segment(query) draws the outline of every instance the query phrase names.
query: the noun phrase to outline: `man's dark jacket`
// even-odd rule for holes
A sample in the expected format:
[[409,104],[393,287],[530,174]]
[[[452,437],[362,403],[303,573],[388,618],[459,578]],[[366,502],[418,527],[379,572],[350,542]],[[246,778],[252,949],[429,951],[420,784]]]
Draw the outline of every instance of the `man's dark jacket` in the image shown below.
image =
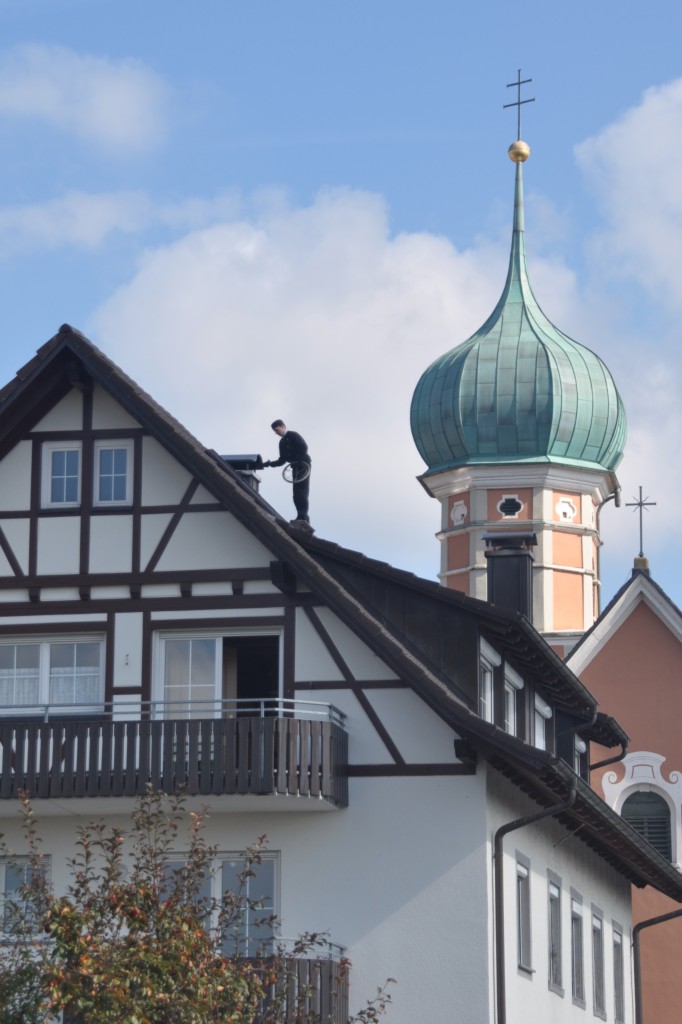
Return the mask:
[[311,459],[308,453],[308,447],[302,436],[294,431],[288,430],[279,440],[279,459],[269,464],[274,467],[290,463],[303,462],[309,464],[311,463]]

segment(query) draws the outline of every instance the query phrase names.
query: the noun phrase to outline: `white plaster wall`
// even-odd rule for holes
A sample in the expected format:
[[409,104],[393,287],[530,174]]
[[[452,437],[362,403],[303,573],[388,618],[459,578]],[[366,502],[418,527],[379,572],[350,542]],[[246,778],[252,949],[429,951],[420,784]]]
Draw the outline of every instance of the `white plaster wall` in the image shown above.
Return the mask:
[[454,744],[455,735],[450,727],[441,719],[409,688],[392,690],[366,690],[367,698],[404,758],[408,763],[426,763],[430,762],[455,763]]
[[[232,608],[228,610],[220,608],[214,610],[208,609],[184,609],[176,611],[164,610],[152,613],[151,617],[152,621],[156,620],[191,619],[196,618],[200,620],[213,619],[219,621],[221,627],[229,627],[232,620],[235,626],[239,626],[239,619],[244,618],[282,616],[285,610],[280,607],[268,607],[266,608]],[[152,587],[142,589],[143,597],[157,588]],[[273,627],[262,627],[267,630]],[[177,587],[174,592],[177,596]],[[255,627],[247,627],[251,630]]]
[[72,574],[79,572],[80,558],[79,552],[80,538],[80,517],[76,515],[65,517],[38,520],[38,574],[52,575],[62,573]]
[[[29,527],[29,523],[28,519],[15,519],[11,520],[5,520],[1,523],[4,534],[19,564],[24,572],[28,572]],[[13,571],[9,575],[14,575]]]
[[217,504],[215,496],[204,486],[200,485],[197,489],[190,503],[191,505],[198,504]]
[[90,523],[90,572],[95,573],[120,572],[130,572],[132,567],[132,516],[126,515],[116,516],[92,516]]
[[143,440],[142,496],[142,505],[158,505],[173,504],[180,501],[190,482],[191,476],[154,438],[146,437]]
[[106,613],[77,613],[76,614],[50,615],[49,622],[45,622],[44,617],[39,617],[35,615],[17,615],[7,616],[3,615],[2,619],[3,625],[11,626],[20,625],[29,625],[33,627],[36,635],[51,634],[58,631],[61,625],[74,622],[83,623],[106,623]]
[[[489,1024],[486,922],[485,821],[481,775],[461,778],[351,780],[350,808],[330,814],[216,814],[210,819],[207,838],[225,853],[240,851],[260,834],[267,833],[270,850],[280,852],[282,936],[294,936],[304,930],[329,930],[331,941],[344,945],[353,964],[351,972],[351,1009],[357,1010],[387,977],[397,978],[387,1024]],[[66,858],[73,855],[76,822],[66,818],[41,821],[40,828],[52,857],[52,876],[60,889],[67,883]],[[125,826],[125,819],[111,818],[112,823]],[[16,825],[4,822],[8,828],[16,837]],[[237,806],[239,798],[231,798],[229,806]],[[179,841],[178,852],[187,846]]]
[[97,385],[93,392],[93,429],[101,429],[139,428],[140,424],[104,389]]
[[141,684],[142,654],[142,613],[119,613],[115,615],[114,626],[114,652],[113,669],[114,687],[135,686]]
[[[230,581],[223,581],[221,582],[195,582],[192,586],[192,592],[193,596],[229,596],[233,594],[233,589]],[[243,591],[246,592],[246,586]]]
[[297,608],[296,613],[296,639],[295,662],[295,677],[297,681],[340,681],[343,677],[340,669],[336,664],[303,609]]
[[82,430],[82,416],[83,400],[81,392],[74,388],[39,421],[34,428],[36,432],[59,430]]
[[396,679],[396,675],[384,665],[368,646],[364,643],[328,608],[315,609],[319,618],[334,642],[341,655],[356,679]]
[[140,563],[143,568],[147,565],[155,551],[172,517],[171,513],[162,513],[158,514],[146,514],[142,516],[140,528]]
[[[570,1024],[600,1019],[593,1014],[591,907],[595,903],[603,912],[606,1006],[607,1020],[614,1021],[612,938],[612,923],[614,918],[624,929],[626,1021],[632,1021],[630,973],[631,899],[629,883],[582,842],[551,818],[507,834],[504,841],[504,858],[507,1018],[510,1024],[533,1021],[549,1024]],[[517,968],[516,909],[516,851],[530,860],[532,953],[532,975]],[[500,825],[541,808],[517,791],[504,778],[489,770],[489,808],[490,864],[494,834]],[[562,884],[562,971],[563,997],[550,990],[548,984],[548,868],[560,877]],[[585,1009],[573,1004],[571,988],[571,887],[583,898],[583,936],[585,991]]]
[[216,512],[204,512],[184,515],[178,524],[158,564],[159,571],[187,568],[198,570],[202,569],[268,566],[272,557],[271,552],[255,538],[253,534],[227,512],[221,510]]
[[4,510],[21,510],[30,508],[30,483],[32,443],[28,441],[20,441],[0,462],[0,507]]

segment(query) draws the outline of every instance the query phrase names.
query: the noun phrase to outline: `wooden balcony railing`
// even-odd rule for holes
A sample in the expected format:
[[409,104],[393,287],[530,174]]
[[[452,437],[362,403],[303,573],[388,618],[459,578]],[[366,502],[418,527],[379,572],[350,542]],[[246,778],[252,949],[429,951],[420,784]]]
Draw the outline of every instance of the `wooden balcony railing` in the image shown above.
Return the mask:
[[[55,709],[35,709],[36,717],[28,717],[24,708],[21,717],[0,717],[0,799],[11,800],[26,792],[30,797],[59,798],[137,796],[150,786],[169,794],[181,791],[189,795],[264,794],[322,799],[339,806],[347,806],[347,737],[340,714],[332,707],[303,702],[260,701],[257,708],[244,707],[235,702],[217,718],[194,707],[183,717],[164,718],[167,707],[160,705],[145,709],[136,717],[125,717],[119,704],[109,711],[99,708],[96,717],[86,714],[55,718]],[[173,711],[177,716],[179,707],[174,702]]]
[[[325,958],[301,958],[286,961],[287,976],[278,983],[265,1001],[266,1005],[276,998],[279,1014],[278,1019],[284,1024],[297,1024],[301,1021],[314,1021],[320,1024],[346,1024],[348,1017],[348,1005],[349,969],[347,963]],[[75,1013],[64,1013],[64,1024],[95,1024],[89,1017]],[[254,1018],[254,1024],[260,1024],[263,1011]]]
[[285,1024],[298,1024],[302,1020],[313,1020],[322,1024],[346,1024],[348,1017],[348,961],[323,958],[298,958],[294,960],[288,960],[286,965],[288,976],[278,985],[281,1013],[279,1019]]

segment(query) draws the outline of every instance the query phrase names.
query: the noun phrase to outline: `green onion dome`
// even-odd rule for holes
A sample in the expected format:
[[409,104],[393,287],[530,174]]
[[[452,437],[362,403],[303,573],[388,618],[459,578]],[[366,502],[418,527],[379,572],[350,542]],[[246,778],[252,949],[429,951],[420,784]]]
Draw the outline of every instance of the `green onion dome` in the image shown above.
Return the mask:
[[561,332],[548,320],[535,299],[527,274],[523,219],[522,164],[530,150],[520,140],[510,148],[510,158],[516,162],[515,213],[509,268],[503,293],[491,316],[469,340],[437,359],[423,374],[415,390],[411,408],[411,427],[415,444],[429,468],[428,475],[467,465],[550,462],[590,469],[614,470],[622,457],[626,435],[626,419],[622,401],[608,369],[598,356]]

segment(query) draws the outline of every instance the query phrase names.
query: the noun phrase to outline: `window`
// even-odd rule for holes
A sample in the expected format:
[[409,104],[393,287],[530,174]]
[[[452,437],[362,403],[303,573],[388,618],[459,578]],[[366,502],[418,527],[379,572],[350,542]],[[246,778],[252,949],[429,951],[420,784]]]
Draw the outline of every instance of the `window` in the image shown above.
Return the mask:
[[571,904],[571,955],[572,977],[572,996],[574,1002],[584,1007],[585,1003],[583,932],[583,909],[581,904],[577,899],[572,899]]
[[224,702],[229,702],[231,710],[253,713],[272,712],[280,692],[279,635],[248,634],[216,636],[161,636],[161,689],[166,713],[176,718],[194,718],[211,717],[224,709]]
[[132,477],[133,447],[132,442],[97,441],[95,445],[94,502],[95,506],[106,505],[126,505],[132,502]]
[[80,504],[81,458],[81,446],[79,442],[71,443],[46,443],[43,447],[42,470],[42,507],[61,507],[76,506]]
[[601,915],[593,911],[592,918],[592,954],[593,976],[593,1007],[595,1015],[605,1018],[605,992],[604,959],[603,924]]
[[625,994],[624,983],[624,963],[623,934],[618,925],[614,921],[613,930],[613,960],[614,982],[614,1013],[615,1019],[618,1024],[623,1024],[625,1017],[624,994]]
[[[2,932],[7,933],[13,932],[19,920],[30,918],[30,908],[27,904],[22,893],[23,886],[30,881],[32,871],[29,857],[17,857],[10,860],[0,861],[0,919]],[[49,857],[44,857],[40,870],[46,873],[49,871]]]
[[504,720],[503,722],[505,731],[512,735],[518,735],[518,692],[523,689],[524,683],[520,675],[510,665],[505,665],[504,674],[503,708]]
[[[276,859],[272,855],[263,857],[261,863],[252,869],[253,874],[243,880],[241,887],[241,894],[246,901],[233,928],[229,929],[224,938],[223,948],[225,953],[229,955],[253,956],[272,944],[274,925],[273,916],[276,910],[275,901],[275,877]],[[223,859],[221,874],[222,893],[239,890],[240,876],[245,872],[245,864],[242,858]]]
[[561,889],[559,884],[550,880],[548,888],[548,950],[549,972],[548,980],[550,989],[563,995],[562,980],[562,945],[561,922]]
[[535,694],[534,733],[534,745],[538,748],[544,750],[548,749],[550,740],[549,723],[552,717],[552,708],[542,698],[539,694]]
[[587,751],[588,749],[586,741],[576,735],[574,739],[574,770],[579,777],[583,778],[587,778],[588,767],[587,760]]
[[[220,928],[219,913],[219,903],[223,894],[232,893],[237,897],[235,915],[224,928],[223,949],[226,955],[252,957],[267,950],[273,941],[277,909],[276,886],[278,879],[278,855],[274,853],[261,854],[261,862],[248,867],[245,860],[241,855],[219,854],[213,863],[211,872],[201,881],[196,895],[200,904],[207,909],[206,926]],[[182,870],[186,864],[182,859],[171,859],[167,866],[169,875]]]
[[517,861],[516,868],[517,912],[517,938],[518,966],[525,970],[532,971],[531,950],[531,921],[530,898],[530,874],[529,865]]
[[672,860],[671,816],[669,807],[666,801],[660,794],[650,791],[638,791],[629,795],[623,804],[621,811],[622,818],[629,822],[638,833],[668,860]]
[[494,719],[494,669],[502,664],[502,658],[485,640],[481,639],[480,644],[479,687],[479,714],[485,721],[493,723]]
[[70,709],[89,709],[103,702],[103,639],[93,639],[60,639],[22,642],[0,642],[0,706],[5,710],[29,712],[37,706],[49,706],[59,713],[61,705],[68,705]]

